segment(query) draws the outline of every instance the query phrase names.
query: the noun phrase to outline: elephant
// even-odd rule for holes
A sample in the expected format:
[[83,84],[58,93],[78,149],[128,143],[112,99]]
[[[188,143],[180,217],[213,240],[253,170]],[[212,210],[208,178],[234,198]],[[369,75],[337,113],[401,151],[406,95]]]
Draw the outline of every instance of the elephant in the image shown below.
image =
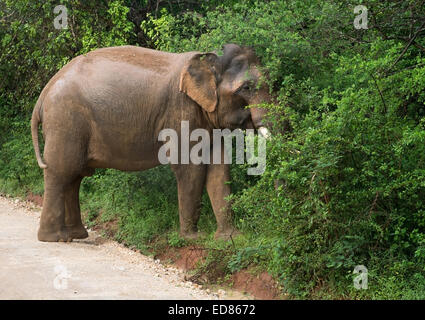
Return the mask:
[[[222,56],[212,52],[194,52],[172,53],[134,46],[124,46],[101,48],[74,58],[53,76],[42,91],[32,112],[31,129],[33,144],[38,165],[44,170],[44,198],[38,233],[38,241],[65,242],[88,237],[87,231],[82,223],[79,199],[79,190],[82,178],[93,175],[96,168],[110,168],[126,171],[140,171],[159,166],[158,151],[163,143],[157,138],[163,128],[172,128],[178,132],[182,121],[188,121],[191,129],[202,128],[209,131],[221,128],[252,128],[264,133],[267,129],[263,123],[266,112],[264,108],[246,108],[246,106],[271,102],[269,88],[263,78],[260,61],[252,48],[233,44],[223,45]],[[170,164],[177,180],[179,210],[180,236],[189,239],[200,237],[197,224],[199,218],[202,194],[205,186],[210,199],[217,223],[215,238],[226,239],[238,232],[233,225],[231,206],[225,199],[231,192],[229,185],[230,175],[229,165],[224,163],[198,164]],[[40,153],[38,130],[41,122],[44,143],[43,158]]]

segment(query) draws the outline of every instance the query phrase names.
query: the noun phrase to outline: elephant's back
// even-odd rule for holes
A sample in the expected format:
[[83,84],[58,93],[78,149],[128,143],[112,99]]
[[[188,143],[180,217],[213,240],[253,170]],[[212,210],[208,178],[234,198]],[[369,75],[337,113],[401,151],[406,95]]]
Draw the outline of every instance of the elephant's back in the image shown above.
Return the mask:
[[[180,70],[179,64],[184,64],[187,54],[176,54],[129,46],[99,49],[76,57],[61,69],[48,83],[42,93],[43,109],[45,119],[49,118],[51,123],[57,121],[52,119],[66,116],[80,119],[79,121],[87,123],[91,132],[101,131],[118,132],[129,131],[129,128],[144,128],[162,121],[166,115],[167,107],[173,98],[171,92],[179,93],[178,86]],[[108,130],[96,130],[97,127],[108,128]],[[47,124],[46,130],[56,126]],[[108,136],[102,132],[101,136]],[[155,138],[149,137],[150,141]]]
[[94,64],[98,62],[104,61],[110,64],[118,64],[127,65],[130,67],[148,71],[160,74],[166,74],[171,72],[175,69],[178,69],[181,62],[183,62],[185,54],[180,54],[164,52],[135,46],[121,46],[117,47],[111,47],[98,49],[81,56],[85,64]]
[[99,105],[108,105],[112,102],[119,105],[134,99],[142,100],[148,90],[152,96],[161,96],[177,78],[188,54],[179,54],[163,52],[135,46],[121,46],[98,49],[74,58],[60,70],[51,79],[41,93],[40,97],[43,101],[45,96],[52,101],[69,97],[75,100],[77,96],[82,100],[89,101]]
[[177,54],[169,53],[131,46],[124,46],[99,49],[77,57],[72,60],[59,71],[49,82],[44,89],[40,97],[42,102],[44,115],[51,119],[62,114],[68,114],[81,117],[81,121],[90,123],[90,127],[95,127],[101,123],[106,127],[121,131],[128,130],[128,128],[140,128],[159,122],[164,117],[167,111],[167,107],[174,100],[173,96],[179,94],[178,83],[182,66],[189,57],[190,53]]
[[172,78],[174,73],[179,73],[188,56],[188,52],[180,54],[164,52],[135,46],[121,46],[97,49],[74,58],[56,73],[50,80],[42,91],[41,96],[57,89],[63,90],[66,83],[68,87],[75,85],[85,87],[94,81],[110,83],[117,79],[117,85],[123,82],[143,80],[147,77],[160,78],[164,80],[168,78]]

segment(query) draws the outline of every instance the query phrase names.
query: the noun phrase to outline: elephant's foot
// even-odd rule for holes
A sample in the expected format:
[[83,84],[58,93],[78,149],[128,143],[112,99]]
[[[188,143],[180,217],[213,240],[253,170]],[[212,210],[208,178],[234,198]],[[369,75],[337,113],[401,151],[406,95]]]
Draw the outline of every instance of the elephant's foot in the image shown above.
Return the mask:
[[187,240],[193,240],[201,238],[205,236],[205,234],[204,232],[192,231],[186,232],[180,232],[180,237],[181,237]]
[[67,230],[72,239],[84,239],[88,237],[88,233],[83,225],[79,225],[77,226],[69,226],[68,225]]
[[241,235],[241,232],[234,228],[228,228],[230,229],[218,230],[217,230],[214,236],[215,239],[218,240],[223,240],[227,241],[232,239],[230,238],[235,238],[236,236]]
[[70,234],[65,230],[55,231],[51,231],[40,229],[39,228],[38,235],[38,239],[39,241],[48,242],[71,242],[72,238]]

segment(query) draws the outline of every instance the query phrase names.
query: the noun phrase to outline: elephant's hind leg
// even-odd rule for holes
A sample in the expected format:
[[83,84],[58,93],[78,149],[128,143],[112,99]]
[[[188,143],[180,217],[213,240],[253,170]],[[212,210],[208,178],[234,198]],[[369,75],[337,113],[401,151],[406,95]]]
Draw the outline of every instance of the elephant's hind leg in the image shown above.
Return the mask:
[[55,242],[60,241],[70,241],[74,238],[82,237],[86,235],[81,222],[78,199],[78,191],[84,170],[85,158],[85,146],[81,137],[68,134],[66,130],[52,130],[46,138],[44,157],[48,167],[44,171],[44,181],[45,187],[43,205],[40,221],[40,227],[38,233],[38,239],[41,241]]
[[40,220],[40,227],[38,231],[38,240],[42,241],[53,242],[63,241],[67,242],[73,240],[65,226],[65,191],[66,185],[63,181],[63,179],[50,172],[46,168],[44,177],[45,185],[43,207]]
[[82,177],[77,177],[74,181],[70,183],[65,192],[65,226],[67,231],[69,235],[72,239],[83,239],[88,237],[88,233],[82,223],[79,199],[79,191]]

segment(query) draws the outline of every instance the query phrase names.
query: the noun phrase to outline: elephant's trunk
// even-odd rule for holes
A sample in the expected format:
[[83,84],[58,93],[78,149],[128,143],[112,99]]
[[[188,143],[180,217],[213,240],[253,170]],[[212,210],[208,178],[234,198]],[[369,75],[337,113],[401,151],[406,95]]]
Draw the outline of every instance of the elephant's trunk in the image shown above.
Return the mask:
[[[264,119],[268,111],[267,109],[262,108],[250,107],[252,125],[263,137],[267,139],[271,136],[269,129],[268,130],[269,124],[265,123]],[[270,95],[266,89],[264,89],[259,92],[253,100],[251,104],[253,105],[263,103],[271,103],[272,99]]]

